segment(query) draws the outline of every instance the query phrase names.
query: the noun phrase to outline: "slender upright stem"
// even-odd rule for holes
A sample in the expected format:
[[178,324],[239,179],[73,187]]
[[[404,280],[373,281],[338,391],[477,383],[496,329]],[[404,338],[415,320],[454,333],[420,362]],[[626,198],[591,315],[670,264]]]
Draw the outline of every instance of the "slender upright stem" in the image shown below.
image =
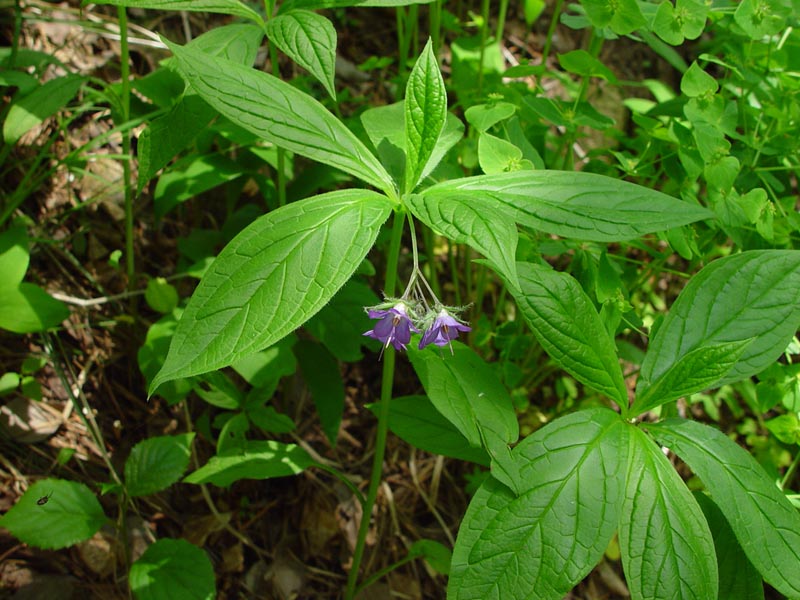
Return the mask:
[[547,58],[548,58],[556,28],[560,17],[560,13],[562,8],[563,0],[556,0],[554,11],[548,30],[544,48],[542,52],[542,65],[546,65]]
[[496,39],[498,43],[501,43],[504,37],[504,31],[508,8],[509,0],[501,0],[500,3],[497,26],[496,31]]
[[481,13],[482,23],[480,34],[480,47],[478,71],[477,93],[479,98],[482,97],[482,90],[484,75],[484,65],[485,49],[488,36],[490,4],[490,0],[483,0]]
[[[396,354],[394,349],[390,344],[385,350],[383,357],[383,367],[380,402],[378,408],[378,423],[372,468],[366,500],[363,508],[363,512],[345,593],[345,600],[353,600],[370,524],[372,510],[374,506],[381,481],[388,429],[389,409],[392,392]],[[385,282],[385,294],[389,297],[394,296],[397,280],[397,269],[405,219],[405,215],[400,212],[395,212],[392,236],[388,258]]]
[[[127,158],[122,162],[123,174],[125,217],[125,242],[126,270],[128,281],[128,289],[133,289],[135,285],[135,271],[133,225],[133,194],[131,178],[131,133],[129,129],[122,132],[123,153]],[[130,78],[128,36],[128,23],[126,9],[123,5],[117,8],[120,33],[120,60],[122,121],[127,122],[130,118]]]

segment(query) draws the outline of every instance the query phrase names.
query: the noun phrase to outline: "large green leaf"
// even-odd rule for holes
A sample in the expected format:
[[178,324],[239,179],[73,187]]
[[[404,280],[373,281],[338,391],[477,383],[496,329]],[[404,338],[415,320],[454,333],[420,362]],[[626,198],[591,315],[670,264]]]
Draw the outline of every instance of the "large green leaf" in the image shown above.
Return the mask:
[[125,464],[125,482],[128,493],[132,496],[141,496],[151,494],[165,489],[179,480],[188,466],[191,453],[191,443],[195,433],[187,433],[182,435],[172,436],[158,436],[149,438],[137,444],[132,450]]
[[6,528],[21,541],[32,546],[48,549],[57,549],[66,547],[90,538],[107,520],[102,508],[96,497],[88,487],[80,483],[57,479],[44,479],[32,484],[17,503],[4,515],[0,518],[0,527]]
[[207,12],[232,15],[249,19],[259,24],[264,22],[258,13],[239,0],[94,0],[94,4],[105,4],[135,8],[161,10]]
[[522,225],[560,236],[592,241],[609,242],[631,239],[650,233],[684,225],[699,220],[714,217],[711,212],[697,205],[678,200],[660,192],[617,179],[590,173],[546,170],[548,171],[520,171],[458,179],[436,185],[424,191],[426,195],[444,195],[470,200],[477,207],[493,210],[498,204]]
[[343,190],[314,197],[288,205],[259,218],[237,235],[223,250],[208,270],[193,295],[179,322],[163,367],[151,384],[151,393],[164,381],[198,374],[220,368],[271,345],[301,325],[323,307],[350,277],[373,244],[391,209],[387,197],[367,190]]
[[414,346],[408,346],[408,355],[431,401],[438,411],[454,425],[473,447],[480,448],[483,444],[482,428],[487,428],[497,433],[505,444],[516,442],[519,434],[518,424],[510,396],[491,368],[470,348],[457,342],[452,343],[452,356],[445,348],[441,353],[434,350],[419,350]]
[[713,500],[722,511],[750,561],[770,585],[789,597],[800,598],[800,535],[800,515],[763,469],[750,454],[716,429],[693,421],[678,419],[670,419],[660,423],[645,425],[660,443],[668,447],[684,460],[706,486]]
[[635,600],[713,600],[717,598],[718,573],[711,532],[699,506],[673,467],[658,447],[639,429],[631,428],[625,499],[620,514],[619,539],[623,564],[631,596]]
[[[708,381],[706,387],[737,381],[757,373],[771,364],[783,351],[800,325],[800,303],[796,297],[800,285],[800,252],[793,250],[766,250],[746,252],[717,260],[705,267],[689,281],[652,339],[641,369],[636,396],[649,395],[648,388],[657,384],[661,378],[693,352],[701,348],[711,348],[715,345],[749,341],[743,348],[734,365],[715,381]],[[700,361],[694,364],[694,372],[710,371]],[[663,388],[658,395],[676,397]],[[676,380],[671,384],[677,389],[682,385]]]
[[247,441],[243,445],[223,452],[211,458],[207,464],[184,478],[184,482],[197,484],[208,483],[223,487],[241,479],[253,479],[258,480],[295,475],[315,464],[308,454],[296,444],[285,444],[271,440],[267,441]]
[[344,385],[337,360],[322,345],[310,340],[301,340],[292,348],[296,357],[320,419],[323,430],[332,447],[336,445],[345,402],[345,392]]
[[215,596],[215,579],[213,567],[206,552],[183,539],[161,539],[152,544],[131,566],[129,577],[129,585],[138,600],[213,600]]
[[430,227],[438,231],[455,242],[467,244],[488,258],[505,279],[515,287],[519,287],[515,259],[518,236],[516,225],[508,215],[498,210],[486,210],[486,207],[478,207],[468,200],[451,196],[430,196],[422,194],[408,197],[406,203],[416,217]]
[[624,464],[627,451],[627,426],[616,413],[603,407],[574,413],[549,424],[521,442],[512,452],[513,460],[517,463],[523,488],[518,496],[493,479],[489,479],[474,496],[460,527],[454,551],[447,597],[451,600],[559,600],[591,570],[602,556],[617,527],[625,473]]
[[702,492],[696,492],[694,496],[703,511],[714,540],[719,576],[719,589],[718,596],[719,600],[764,600],[764,590],[761,576],[744,553],[732,529],[719,508],[709,496]]
[[405,108],[406,167],[405,180],[405,190],[410,193],[419,182],[445,124],[447,112],[447,94],[444,83],[432,45],[430,38],[410,74],[406,87]]
[[386,192],[391,192],[394,187],[390,177],[375,156],[333,115],[316,100],[285,82],[273,76],[219,57],[215,57],[187,46],[183,47],[166,42],[175,56],[178,69],[202,98],[234,123],[265,139],[294,152],[345,171]]
[[334,85],[335,63],[337,36],[336,31],[331,21],[323,16],[307,10],[294,10],[287,12],[283,12],[266,23],[266,32],[271,41],[298,64],[306,69],[321,83],[332,98],[337,99]]
[[518,263],[517,267],[520,283],[520,290],[511,289],[523,315],[529,323],[538,341],[556,363],[581,382],[607,396],[625,410],[628,405],[628,397],[615,347],[591,301],[576,280],[570,275],[555,271],[548,267],[530,263]]

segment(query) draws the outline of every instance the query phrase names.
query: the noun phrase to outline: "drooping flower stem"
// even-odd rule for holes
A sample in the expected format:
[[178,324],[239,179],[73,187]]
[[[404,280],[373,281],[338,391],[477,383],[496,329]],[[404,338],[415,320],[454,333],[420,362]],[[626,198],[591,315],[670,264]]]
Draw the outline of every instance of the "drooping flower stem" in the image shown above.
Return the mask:
[[[360,565],[363,555],[373,509],[382,477],[382,470],[388,431],[389,407],[392,393],[396,352],[393,346],[387,346],[384,353],[380,400],[378,408],[378,421],[372,468],[366,500],[363,506],[363,512],[345,593],[345,600],[354,600]],[[394,295],[397,281],[397,269],[405,219],[404,213],[396,212],[394,216],[394,222],[388,258],[385,282],[385,293],[389,296]],[[416,244],[413,243],[414,255],[416,259]]]

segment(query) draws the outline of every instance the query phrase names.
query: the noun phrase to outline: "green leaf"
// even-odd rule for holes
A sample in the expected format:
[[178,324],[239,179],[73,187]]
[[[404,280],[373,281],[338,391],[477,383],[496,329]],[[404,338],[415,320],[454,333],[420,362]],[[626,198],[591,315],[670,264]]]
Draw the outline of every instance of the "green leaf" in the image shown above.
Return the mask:
[[0,279],[4,282],[4,286],[14,286],[21,283],[28,268],[30,254],[28,244],[28,237],[25,227],[18,225],[13,225],[0,234]]
[[468,199],[476,206],[491,210],[499,204],[521,225],[553,234],[582,240],[608,242],[632,239],[648,233],[669,229],[714,216],[711,212],[697,205],[681,201],[662,193],[627,182],[591,173],[590,172],[544,171],[522,171],[457,179],[436,185],[424,191],[425,195],[445,195]]
[[188,466],[191,453],[191,443],[194,437],[194,432],[175,436],[161,436],[149,438],[137,444],[132,450],[125,464],[125,483],[128,493],[134,497],[152,494],[167,488],[179,480]]
[[510,290],[515,297],[523,315],[530,324],[536,338],[555,362],[579,381],[603,394],[625,409],[628,404],[628,398],[613,340],[609,336],[594,306],[578,282],[571,275],[554,271],[550,268],[530,263],[517,263],[517,269],[521,285],[518,291]]
[[160,10],[205,12],[234,15],[248,19],[262,25],[263,20],[258,13],[239,0],[96,0],[93,4],[104,4],[134,8]]
[[689,67],[682,77],[680,87],[683,94],[691,98],[710,95],[715,93],[719,88],[719,83],[710,75],[703,70],[695,60]]
[[500,210],[481,210],[467,199],[462,199],[455,196],[429,196],[424,194],[407,197],[406,203],[417,218],[430,227],[456,242],[467,244],[488,258],[496,269],[515,287],[519,287],[515,261],[518,234],[516,226],[509,216]]
[[281,378],[295,373],[297,366],[297,361],[291,349],[297,341],[296,335],[289,335],[270,347],[255,353],[246,356],[230,365],[238,374],[254,388],[261,390],[265,395],[272,396]]
[[245,395],[228,376],[218,371],[213,371],[202,375],[194,379],[193,390],[201,399],[215,407],[231,410],[242,408],[245,402]]
[[577,412],[554,421],[522,441],[513,451],[524,487],[518,497],[494,479],[487,480],[473,497],[460,528],[453,555],[447,598],[453,600],[559,600],[590,571],[601,558],[617,527],[624,480],[624,465],[627,449],[627,427],[617,414],[607,409],[598,408]]
[[0,526],[7,529],[22,542],[42,549],[57,549],[67,547],[90,538],[108,521],[98,500],[88,487],[80,483],[57,479],[43,479],[31,485],[17,503],[4,515],[0,517]]
[[635,0],[581,0],[581,4],[584,8],[591,23],[594,27],[599,29],[609,26],[614,33],[620,35],[625,35],[645,26],[646,22],[638,5]]
[[505,172],[517,171],[525,167],[531,168],[533,165],[528,165],[522,161],[522,150],[510,142],[487,133],[483,132],[478,135],[478,160],[482,171],[488,175],[492,175]]
[[698,392],[713,386],[729,372],[739,360],[752,340],[747,339],[739,341],[702,345],[685,354],[645,390],[634,402],[630,410],[632,415],[638,415],[672,400]]
[[618,80],[612,71],[605,66],[602,62],[584,50],[575,50],[558,55],[559,64],[568,72],[587,77],[597,77],[605,80],[613,84],[618,84]]
[[650,342],[637,385],[637,396],[643,395],[645,390],[694,350],[715,345],[750,340],[731,369],[715,382],[714,387],[737,381],[760,372],[772,363],[788,345],[800,324],[800,305],[797,300],[797,291],[800,287],[800,252],[792,250],[766,250],[745,252],[714,261],[697,273],[684,288]]
[[157,312],[164,314],[170,313],[177,307],[179,300],[177,289],[166,281],[163,277],[152,278],[148,281],[145,296],[146,301],[149,307]]
[[237,235],[223,250],[201,280],[179,322],[164,366],[151,384],[151,394],[162,382],[218,369],[273,344],[301,325],[323,307],[350,277],[373,244],[392,207],[387,198],[374,192],[353,189],[328,193],[287,205],[258,219]]
[[719,589],[718,596],[719,600],[764,600],[764,590],[761,576],[747,558],[727,521],[719,508],[707,494],[697,491],[694,496],[703,511],[714,540],[719,576]]
[[452,554],[451,550],[440,543],[433,540],[422,539],[413,543],[408,553],[408,557],[423,557],[432,568],[439,573],[447,575],[449,571]]
[[[360,118],[366,132],[381,161],[396,180],[401,182],[404,175],[405,165],[406,140],[405,131],[405,102],[399,102],[392,104],[368,109],[362,113]],[[444,128],[422,173],[420,179],[427,177],[451,148],[463,137],[464,129],[463,123],[451,113],[447,113]]]
[[779,34],[787,28],[787,19],[790,14],[789,3],[784,3],[779,0],[741,0],[734,14],[735,22],[754,40],[759,40],[766,36]]
[[304,8],[310,10],[349,7],[353,6],[364,7],[385,7],[389,8],[419,4],[428,4],[434,0],[288,0],[280,6],[282,10],[293,10],[299,8]]
[[266,433],[277,433],[275,434],[289,433],[295,429],[295,424],[289,416],[276,411],[274,407],[267,405],[261,405],[248,407],[247,412],[247,418],[257,427]]
[[264,139],[296,153],[340,169],[386,192],[391,192],[394,186],[390,177],[380,163],[356,137],[333,115],[316,100],[276,77],[218,57],[214,57],[188,46],[182,47],[165,41],[175,56],[178,70],[203,99],[234,123]]
[[331,445],[335,447],[337,442],[338,434],[344,408],[345,396],[345,391],[338,363],[334,357],[322,346],[309,340],[301,340],[293,349],[318,413],[323,430]]
[[800,444],[800,421],[795,413],[781,415],[765,422],[764,425],[780,442],[787,444]]
[[222,487],[228,486],[239,479],[251,479],[258,480],[295,475],[315,464],[305,451],[297,445],[270,441],[247,441],[244,446],[232,449],[212,457],[207,464],[184,478],[183,482],[192,484],[210,483]]
[[24,282],[15,287],[11,286],[0,287],[0,328],[16,333],[28,333],[44,331],[59,326],[61,322],[69,317],[70,311],[66,305],[55,299],[42,289],[33,284]]
[[800,597],[800,571],[796,568],[800,561],[800,515],[763,469],[750,454],[716,429],[691,421],[679,419],[670,419],[657,424],[646,424],[647,428],[661,444],[667,446],[680,457],[705,484],[714,501],[723,513],[750,561],[770,585],[789,597]]
[[[424,451],[488,466],[489,458],[484,449],[471,446],[465,436],[440,413],[426,396],[407,396],[392,399],[390,403],[389,428],[394,434],[411,445]],[[371,404],[366,407],[376,414],[377,404]]]
[[3,139],[8,145],[13,145],[25,134],[64,107],[76,94],[84,82],[84,78],[76,75],[67,75],[49,81],[38,87],[30,93],[15,101],[9,109],[3,124]]
[[467,109],[464,114],[466,120],[471,126],[481,132],[486,131],[496,124],[512,117],[515,113],[517,109],[515,105],[508,102],[496,102],[491,104],[481,104],[472,106]]
[[171,600],[179,598],[183,600],[213,600],[216,594],[214,569],[206,553],[201,549],[182,539],[161,539],[152,544],[131,566],[129,577],[129,585],[138,600]]
[[717,598],[718,574],[711,532],[699,506],[673,467],[657,445],[639,429],[631,427],[625,498],[620,514],[619,539],[623,565],[631,596],[635,600],[712,600]]
[[445,124],[447,113],[447,94],[437,59],[433,51],[430,38],[410,74],[406,88],[405,105],[405,132],[407,160],[406,165],[405,192],[411,192],[421,180],[426,166],[430,159]]
[[334,84],[335,62],[337,38],[336,31],[330,20],[323,16],[307,10],[293,10],[279,15],[267,21],[266,30],[269,39],[295,62],[307,70],[321,83],[332,98],[337,99]]
[[[177,100],[168,113],[153,120],[142,132],[138,139],[139,176],[138,181],[138,194],[142,191],[147,182],[175,156],[192,142],[198,134],[206,128],[217,112],[190,88]],[[255,25],[238,23],[215,28],[192,41],[188,45],[213,55],[219,55],[248,66],[252,65],[264,34],[262,29]]]
[[513,443],[518,439],[519,431],[516,417],[510,396],[492,369],[476,353],[466,346],[457,342],[452,343],[452,355],[430,349],[421,351],[411,344],[408,348],[408,354],[413,366],[434,406],[445,417],[465,436],[471,446],[478,448],[482,446],[481,428],[486,427],[497,433],[504,443]]
[[5,372],[0,378],[0,397],[2,397],[10,394],[18,389],[20,384],[20,374],[13,372]]

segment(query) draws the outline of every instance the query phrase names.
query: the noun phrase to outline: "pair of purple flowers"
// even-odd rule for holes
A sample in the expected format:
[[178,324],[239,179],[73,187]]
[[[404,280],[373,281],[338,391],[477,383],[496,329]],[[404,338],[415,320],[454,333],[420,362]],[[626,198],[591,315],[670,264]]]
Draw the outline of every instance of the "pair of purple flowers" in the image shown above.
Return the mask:
[[[413,309],[409,310],[405,302],[401,301],[389,307],[383,306],[374,307],[368,310],[369,317],[378,320],[373,329],[364,333],[365,336],[378,340],[386,347],[390,344],[397,350],[405,350],[411,339],[411,332],[420,333],[414,322],[416,318]],[[467,332],[472,329],[458,320],[445,308],[441,307],[438,312],[432,311],[424,318],[418,321],[425,330],[419,345],[419,349],[423,349],[426,345],[433,344],[441,347],[451,344],[452,340],[456,339],[460,332]]]

